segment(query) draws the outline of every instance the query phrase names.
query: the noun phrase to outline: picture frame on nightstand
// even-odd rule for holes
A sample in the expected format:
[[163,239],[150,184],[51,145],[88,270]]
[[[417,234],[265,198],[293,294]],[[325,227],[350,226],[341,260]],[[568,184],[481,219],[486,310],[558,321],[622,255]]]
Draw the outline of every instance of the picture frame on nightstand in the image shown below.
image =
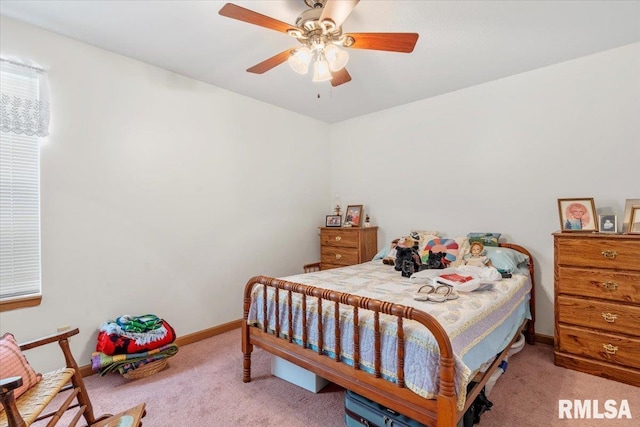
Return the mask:
[[342,219],[341,215],[326,215],[326,219],[325,226],[328,227],[341,227],[342,225]]
[[617,225],[617,216],[612,214],[603,214],[598,216],[598,220],[600,233],[617,233],[618,226]]
[[344,223],[355,227],[360,227],[362,220],[362,215],[363,205],[348,205],[345,212],[345,216]]

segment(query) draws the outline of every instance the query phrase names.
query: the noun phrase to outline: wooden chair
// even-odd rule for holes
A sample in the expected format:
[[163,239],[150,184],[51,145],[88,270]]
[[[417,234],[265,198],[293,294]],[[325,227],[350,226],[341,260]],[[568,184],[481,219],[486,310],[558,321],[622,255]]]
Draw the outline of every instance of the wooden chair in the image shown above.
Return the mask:
[[317,262],[313,263],[305,264],[303,267],[304,273],[308,273],[318,271],[322,270],[321,269],[321,264],[320,262]]
[[[39,420],[51,418],[47,426],[55,426],[66,411],[73,408],[78,408],[72,419],[67,425],[75,427],[82,416],[89,426],[109,417],[109,415],[104,415],[98,418],[94,416],[92,405],[76,362],[71,352],[68,341],[69,337],[78,334],[80,330],[76,328],[26,343],[20,344],[20,349],[24,351],[57,342],[62,350],[66,362],[66,366],[55,371],[43,374],[42,380],[32,387],[16,400],[13,391],[22,384],[22,377],[13,377],[0,380],[0,400],[5,410],[0,413],[0,426],[19,427],[28,426]],[[71,390],[69,396],[61,396],[60,406],[42,415],[41,414],[57,394]]]

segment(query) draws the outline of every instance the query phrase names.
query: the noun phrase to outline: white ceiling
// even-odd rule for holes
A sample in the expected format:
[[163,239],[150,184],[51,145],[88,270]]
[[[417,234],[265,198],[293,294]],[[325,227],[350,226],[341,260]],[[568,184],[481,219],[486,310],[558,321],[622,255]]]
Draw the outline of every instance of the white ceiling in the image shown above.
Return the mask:
[[[198,80],[330,123],[453,91],[605,50],[640,41],[640,1],[398,1],[362,0],[343,24],[343,32],[418,32],[419,37],[415,50],[410,54],[351,49],[347,68],[353,80],[333,89],[328,82],[312,83],[310,75],[298,75],[285,63],[261,75],[246,73],[246,69],[298,43],[283,33],[220,16],[218,12],[225,1],[137,1],[0,0],[1,14]],[[304,0],[232,1],[238,5],[291,24],[306,7]]]

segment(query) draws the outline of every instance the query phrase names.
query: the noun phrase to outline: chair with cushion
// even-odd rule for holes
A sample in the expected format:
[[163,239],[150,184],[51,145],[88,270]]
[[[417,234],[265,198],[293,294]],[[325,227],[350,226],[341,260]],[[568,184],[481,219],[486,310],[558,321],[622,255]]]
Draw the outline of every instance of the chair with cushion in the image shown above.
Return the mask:
[[[109,417],[106,415],[96,418],[78,366],[71,352],[68,338],[79,333],[77,328],[18,345],[12,334],[8,333],[0,338],[0,400],[5,410],[0,413],[0,426],[19,427],[28,426],[37,421],[49,418],[47,426],[55,426],[67,410],[76,409],[70,421],[65,420],[65,425],[76,426],[82,416],[88,426]],[[52,343],[58,343],[65,358],[66,366],[42,375],[36,374],[21,352]],[[54,401],[55,407],[47,408],[57,394],[66,392]],[[42,414],[46,407],[48,413]]]

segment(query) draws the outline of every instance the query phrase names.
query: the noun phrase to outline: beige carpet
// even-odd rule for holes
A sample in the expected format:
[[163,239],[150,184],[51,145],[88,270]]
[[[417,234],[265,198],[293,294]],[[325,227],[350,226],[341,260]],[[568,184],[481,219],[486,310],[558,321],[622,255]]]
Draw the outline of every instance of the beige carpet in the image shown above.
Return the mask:
[[[240,347],[240,330],[235,330],[224,334],[183,347],[164,371],[140,380],[126,380],[117,374],[100,377],[95,375],[85,379],[97,413],[115,413],[143,402],[147,402],[147,415],[144,419],[144,427],[195,426],[276,426],[335,427],[343,425],[343,389],[331,384],[317,395],[270,375],[270,355],[260,350],[255,351],[253,357],[253,381],[246,384],[242,382],[242,357]],[[544,345],[528,346],[511,358],[507,371],[496,384],[489,396],[494,408],[482,416],[480,427],[513,426],[549,426],[578,427],[601,426],[640,426],[640,390],[635,387],[554,366],[552,348]],[[558,399],[599,399],[601,409],[606,399],[628,400],[633,420],[558,420]]]

